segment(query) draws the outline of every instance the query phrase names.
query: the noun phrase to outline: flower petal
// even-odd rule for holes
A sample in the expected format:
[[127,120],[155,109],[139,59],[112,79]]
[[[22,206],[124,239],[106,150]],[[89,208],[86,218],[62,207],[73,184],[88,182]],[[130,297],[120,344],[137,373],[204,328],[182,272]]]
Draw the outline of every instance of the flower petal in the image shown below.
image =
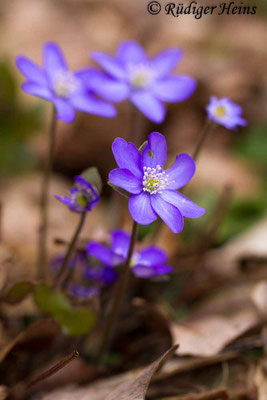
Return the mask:
[[50,80],[53,81],[54,77],[59,73],[68,69],[66,61],[64,56],[59,46],[55,43],[51,42],[47,42],[44,46],[43,51],[43,64],[46,72]]
[[21,73],[30,81],[38,84],[41,86],[46,86],[47,84],[47,79],[45,73],[42,69],[42,68],[32,61],[26,57],[22,56],[17,56],[16,59],[16,64]]
[[74,108],[80,111],[88,113],[106,117],[113,117],[117,115],[116,109],[114,106],[104,101],[100,100],[89,94],[88,95],[82,94],[74,94],[70,97],[70,101]]
[[133,265],[132,269],[135,276],[139,278],[151,278],[157,275],[156,269],[152,266],[142,265],[143,264],[138,264],[134,266]]
[[142,190],[142,182],[136,177],[127,169],[122,168],[118,168],[113,170],[109,173],[109,179],[112,184],[121,188],[125,190],[130,193],[137,194],[141,192]]
[[129,95],[129,86],[125,83],[111,78],[101,71],[94,68],[89,68],[87,69],[81,70],[75,73],[75,76],[82,80],[85,85],[91,90],[92,90],[100,96],[106,100],[113,102],[120,102],[126,100]]
[[118,48],[117,54],[117,58],[124,64],[133,63],[139,63],[144,62],[147,58],[147,56],[143,48],[137,42],[133,41],[123,41]]
[[155,83],[153,86],[153,94],[158,98],[163,101],[170,102],[179,102],[187,100],[194,92],[196,88],[197,84],[196,80],[188,76],[177,75],[172,77],[157,81]]
[[192,157],[185,153],[182,153],[176,157],[176,161],[174,163],[170,168],[165,171],[168,176],[168,189],[178,189],[182,187],[190,181],[194,174],[196,169],[195,162]]
[[171,48],[161,52],[154,57],[151,62],[151,65],[156,74],[157,77],[161,77],[165,76],[171,72],[176,66],[180,61],[183,55],[183,51],[181,49],[175,48]]
[[133,219],[138,223],[142,225],[146,225],[151,223],[157,219],[157,216],[151,206],[151,201],[150,198],[152,197],[148,194],[144,192],[141,193],[137,195],[132,195],[129,200],[129,211]]
[[123,259],[126,259],[129,247],[130,241],[130,235],[127,233],[121,230],[116,230],[112,232],[111,239],[111,248],[113,252],[123,257]]
[[170,273],[173,271],[173,267],[169,265],[158,265],[154,267],[156,271],[156,275],[161,275],[165,274]]
[[145,147],[142,154],[141,159],[142,166],[154,168],[158,165],[162,166],[163,167],[166,161],[167,157],[167,147],[166,140],[164,136],[158,132],[152,132],[148,137],[148,143]]
[[183,219],[182,215],[178,209],[174,206],[172,204],[168,203],[162,198],[160,194],[156,194],[151,196],[151,204],[153,209],[158,215],[167,225],[171,230],[174,233],[180,233],[183,229]]
[[50,92],[48,88],[44,86],[40,86],[40,85],[34,82],[27,81],[22,84],[22,89],[27,93],[31,95],[36,96],[42,98],[46,100],[51,100],[52,98],[51,92]]
[[87,248],[86,249],[88,254],[93,257],[97,259],[106,265],[111,266],[117,265],[121,263],[123,261],[120,257],[116,255],[109,249],[105,246],[97,242],[92,241],[87,244]]
[[57,112],[56,117],[66,123],[71,123],[74,121],[75,117],[75,111],[71,104],[66,100],[59,98],[55,98],[53,101]]
[[138,252],[138,264],[149,265],[157,265],[165,263],[167,260],[167,253],[163,250],[155,246],[149,246],[145,248]]
[[164,200],[178,208],[181,213],[184,217],[193,218],[197,218],[203,215],[207,211],[203,208],[198,206],[197,205],[182,194],[177,192],[174,190],[163,190],[161,194],[161,196]]
[[149,92],[142,90],[138,90],[133,92],[130,96],[130,100],[148,119],[156,123],[161,123],[164,119],[166,114],[166,110],[165,106],[163,102],[159,100]]
[[122,79],[123,80],[127,78],[126,72],[124,69],[122,64],[117,60],[113,57],[109,55],[102,52],[92,52],[91,55],[92,59],[97,63],[109,74],[113,77],[118,79]]
[[112,145],[112,151],[114,156],[117,163],[120,168],[125,168],[132,172],[136,177],[142,179],[143,174],[141,164],[141,157],[139,152],[135,145],[131,143],[127,143],[124,139],[120,138],[116,138]]

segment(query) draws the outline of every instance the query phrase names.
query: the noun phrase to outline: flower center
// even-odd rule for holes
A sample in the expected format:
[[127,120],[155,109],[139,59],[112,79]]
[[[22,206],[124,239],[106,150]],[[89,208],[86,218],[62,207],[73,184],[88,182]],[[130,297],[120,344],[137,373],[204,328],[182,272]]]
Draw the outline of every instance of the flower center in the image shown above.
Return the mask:
[[74,77],[72,73],[68,72],[60,72],[55,78],[53,83],[53,87],[55,94],[59,97],[64,98],[68,98],[70,94],[79,88],[79,80],[75,77]]
[[224,106],[219,106],[215,109],[214,114],[215,116],[219,118],[221,118],[225,116],[226,112],[226,110]]
[[78,206],[82,207],[86,207],[88,204],[89,202],[90,204],[90,199],[86,194],[82,193],[78,193],[76,197],[76,201],[78,205]]
[[149,192],[151,194],[161,193],[161,191],[165,189],[165,188],[168,184],[168,177],[162,169],[160,165],[157,165],[156,168],[147,167],[143,167],[144,172],[143,179],[143,191]]
[[152,83],[154,76],[153,72],[148,66],[141,64],[140,65],[130,66],[129,71],[129,78],[130,82],[134,87],[138,89],[142,89],[146,87]]

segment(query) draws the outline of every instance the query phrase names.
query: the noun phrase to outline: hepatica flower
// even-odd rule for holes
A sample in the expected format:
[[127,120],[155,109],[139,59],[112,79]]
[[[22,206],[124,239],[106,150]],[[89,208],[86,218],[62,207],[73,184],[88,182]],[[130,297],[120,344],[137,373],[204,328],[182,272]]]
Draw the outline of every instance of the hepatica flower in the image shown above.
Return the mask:
[[49,41],[43,48],[43,67],[41,67],[26,57],[21,55],[16,58],[17,67],[27,80],[22,84],[22,88],[25,92],[52,102],[56,108],[57,114],[57,118],[67,123],[71,123],[75,118],[75,110],[107,117],[113,117],[117,114],[114,106],[96,98],[91,90],[90,92],[78,71],[71,72],[68,68],[66,61],[58,45]]
[[85,212],[87,211],[91,211],[94,206],[99,202],[99,195],[95,187],[89,182],[81,176],[77,176],[73,179],[75,179],[76,185],[69,190],[70,196],[63,196],[55,195],[55,198],[60,201],[67,205],[71,211],[79,213]]
[[[89,255],[95,258],[108,267],[115,267],[125,262],[130,244],[130,235],[122,230],[114,230],[111,235],[111,243],[110,248],[103,245],[97,242],[92,241],[87,244],[87,251]],[[173,268],[166,264],[167,260],[167,254],[160,248],[153,246],[149,246],[139,251],[134,253],[130,265],[135,276],[142,278],[151,278],[160,275],[166,274],[171,272]]]
[[196,80],[186,75],[180,75],[172,73],[181,59],[183,54],[181,50],[176,48],[171,48],[161,52],[153,58],[149,58],[143,48],[137,43],[133,41],[126,41],[121,43],[114,57],[102,52],[93,52],[91,56],[103,69],[105,73],[95,69],[85,70],[83,74],[89,85],[93,89],[104,98],[113,102],[118,102],[128,99],[150,120],[157,123],[161,123],[164,119],[166,112],[166,108],[163,102],[179,102],[184,101],[192,95],[196,87]]
[[154,132],[149,135],[147,144],[141,155],[136,147],[131,143],[127,143],[123,138],[116,138],[112,145],[112,149],[114,156],[119,168],[112,170],[109,175],[109,179],[112,184],[127,191],[131,194],[129,200],[129,211],[133,219],[138,223],[142,225],[146,225],[151,223],[156,220],[158,215],[165,222],[174,233],[178,233],[182,231],[183,227],[183,217],[196,218],[201,216],[205,213],[205,209],[198,206],[186,197],[177,191],[190,181],[195,172],[195,163],[192,157],[187,154],[180,154],[172,166],[168,169],[164,171],[164,166],[167,156],[167,148],[166,141],[163,135],[157,132]]
[[228,98],[223,98],[219,99],[214,96],[211,96],[209,105],[206,108],[208,114],[208,118],[214,122],[223,126],[228,129],[234,129],[238,126],[247,126],[247,121],[242,118],[242,108],[238,105],[234,103]]

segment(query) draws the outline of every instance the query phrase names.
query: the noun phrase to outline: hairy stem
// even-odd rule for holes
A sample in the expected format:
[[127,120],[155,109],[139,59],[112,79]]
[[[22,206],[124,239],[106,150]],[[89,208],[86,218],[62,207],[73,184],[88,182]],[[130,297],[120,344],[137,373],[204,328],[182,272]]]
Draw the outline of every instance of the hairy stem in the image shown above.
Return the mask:
[[97,362],[100,363],[110,343],[120,310],[121,306],[127,286],[128,278],[130,270],[130,264],[133,253],[137,235],[138,224],[134,220],[133,222],[130,243],[126,260],[123,266],[121,274],[119,280],[115,289],[115,293],[113,299],[110,312],[108,316],[104,331],[103,338],[97,356]]
[[206,140],[213,129],[214,128],[214,124],[211,121],[207,120],[201,133],[200,136],[199,140],[193,152],[192,156],[195,161],[196,161],[206,141]]
[[72,275],[72,269],[68,270],[68,264],[71,256],[75,247],[77,240],[82,229],[84,224],[87,212],[86,211],[80,214],[80,219],[77,227],[70,242],[65,255],[62,263],[57,275],[56,274],[55,282],[55,286],[59,286],[62,277],[63,277],[66,271],[66,275],[67,274],[64,280],[64,285],[65,285]]
[[55,110],[53,106],[49,131],[49,140],[48,153],[45,167],[44,167],[41,193],[40,202],[40,214],[39,237],[38,244],[37,267],[37,275],[39,279],[44,279],[47,263],[47,243],[48,221],[48,205],[50,184],[52,172],[53,159],[54,153],[55,143],[56,125]]

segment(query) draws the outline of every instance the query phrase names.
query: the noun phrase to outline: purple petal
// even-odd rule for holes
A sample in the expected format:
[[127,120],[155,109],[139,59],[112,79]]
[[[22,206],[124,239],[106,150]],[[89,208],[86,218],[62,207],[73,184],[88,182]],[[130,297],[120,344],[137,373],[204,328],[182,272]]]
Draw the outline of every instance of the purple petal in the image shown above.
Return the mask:
[[128,169],[134,175],[139,178],[142,179],[143,174],[141,164],[141,159],[140,154],[138,150],[133,143],[127,143],[124,139],[120,138],[116,138],[112,145],[112,151],[116,161],[119,167]]
[[142,166],[154,168],[158,165],[162,166],[163,167],[166,161],[167,157],[167,147],[166,140],[164,136],[158,132],[152,132],[148,137],[148,143],[145,147],[142,154],[141,158]]
[[129,247],[130,241],[130,235],[127,233],[121,230],[116,230],[112,232],[111,239],[111,248],[113,252],[123,257],[123,259],[126,259]]
[[96,62],[109,74],[115,78],[123,80],[127,78],[127,76],[122,64],[117,60],[113,57],[106,54],[102,52],[92,52],[91,55],[92,59]]
[[122,258],[116,255],[109,249],[105,246],[97,242],[88,242],[87,249],[87,253],[91,256],[97,259],[106,265],[111,266],[117,265],[121,263],[123,261]]
[[68,69],[66,61],[62,52],[60,48],[56,43],[49,42],[44,45],[43,52],[43,64],[46,72],[50,80],[53,81],[54,77],[58,74]]
[[105,266],[103,269],[101,279],[106,285],[110,285],[114,283],[117,279],[118,278],[118,274],[116,270],[115,269],[108,266]]
[[179,102],[187,100],[194,92],[196,88],[197,84],[196,80],[190,77],[181,75],[177,75],[175,76],[158,81],[157,80],[153,86],[153,94],[158,98],[163,101],[170,102]]
[[56,118],[61,120],[66,123],[71,123],[74,121],[75,117],[75,111],[71,104],[66,100],[59,98],[55,98],[53,101],[57,111]]
[[168,176],[168,189],[178,189],[182,187],[190,181],[194,174],[196,168],[195,163],[192,157],[185,153],[183,153],[176,157],[176,161],[174,163],[170,168],[165,171]]
[[132,269],[135,276],[139,278],[151,278],[156,276],[157,274],[156,268],[155,268],[152,266],[148,266],[140,264],[138,264],[134,266],[133,265]]
[[19,56],[17,57],[16,58],[16,64],[21,73],[30,81],[38,84],[41,86],[46,86],[47,84],[47,79],[45,74],[41,67],[34,63],[34,62],[23,56]]
[[138,252],[138,264],[147,265],[157,265],[165,263],[167,260],[167,256],[166,252],[159,248],[155,246],[149,246],[145,248]]
[[150,93],[142,90],[137,90],[132,93],[130,97],[130,101],[150,120],[156,123],[162,123],[165,117],[166,113],[166,109],[164,103],[158,99]]
[[80,111],[84,112],[101,116],[109,117],[113,117],[117,114],[116,110],[114,106],[98,99],[90,95],[79,94],[75,94],[70,97],[70,101],[74,108]]
[[158,265],[154,267],[156,271],[156,275],[161,275],[169,273],[173,271],[173,267],[169,265]]
[[75,73],[76,76],[84,82],[90,90],[92,90],[100,96],[106,100],[113,102],[120,102],[125,100],[129,95],[129,86],[125,83],[111,78],[101,71],[100,71],[95,68],[87,68],[89,69],[82,70]]
[[124,64],[133,63],[135,64],[140,63],[146,61],[147,57],[145,52],[144,50],[137,42],[133,41],[124,41],[126,42],[122,42],[118,48],[117,54],[117,58]]
[[22,84],[22,89],[27,93],[31,95],[36,96],[42,98],[46,100],[51,100],[52,96],[51,97],[51,93],[47,87],[43,86],[38,86],[40,85],[34,82],[27,81]]
[[182,215],[178,209],[174,206],[172,204],[168,203],[162,198],[160,194],[156,194],[151,196],[151,204],[153,209],[158,215],[167,225],[171,230],[174,233],[179,233],[182,231],[183,227],[183,219]]
[[72,199],[66,196],[54,195],[55,198],[65,204],[69,207],[71,207],[73,205],[73,201],[71,200]]
[[183,55],[183,51],[181,49],[171,48],[161,52],[151,60],[151,65],[157,76],[158,77],[162,77],[167,75],[168,74],[174,69],[181,59]]
[[150,199],[152,196],[144,192],[141,193],[137,195],[132,195],[129,200],[129,211],[133,219],[138,223],[142,225],[146,225],[151,223],[157,219],[157,215],[156,214],[153,210],[151,206],[151,201]]
[[109,173],[109,179],[112,184],[121,188],[132,194],[137,194],[141,192],[142,190],[142,182],[137,178],[127,169],[118,168],[113,170]]
[[184,217],[193,218],[197,218],[205,214],[206,210],[203,208],[198,206],[193,202],[190,200],[185,196],[173,190],[163,190],[161,194],[161,196],[164,200],[178,208],[181,213]]

